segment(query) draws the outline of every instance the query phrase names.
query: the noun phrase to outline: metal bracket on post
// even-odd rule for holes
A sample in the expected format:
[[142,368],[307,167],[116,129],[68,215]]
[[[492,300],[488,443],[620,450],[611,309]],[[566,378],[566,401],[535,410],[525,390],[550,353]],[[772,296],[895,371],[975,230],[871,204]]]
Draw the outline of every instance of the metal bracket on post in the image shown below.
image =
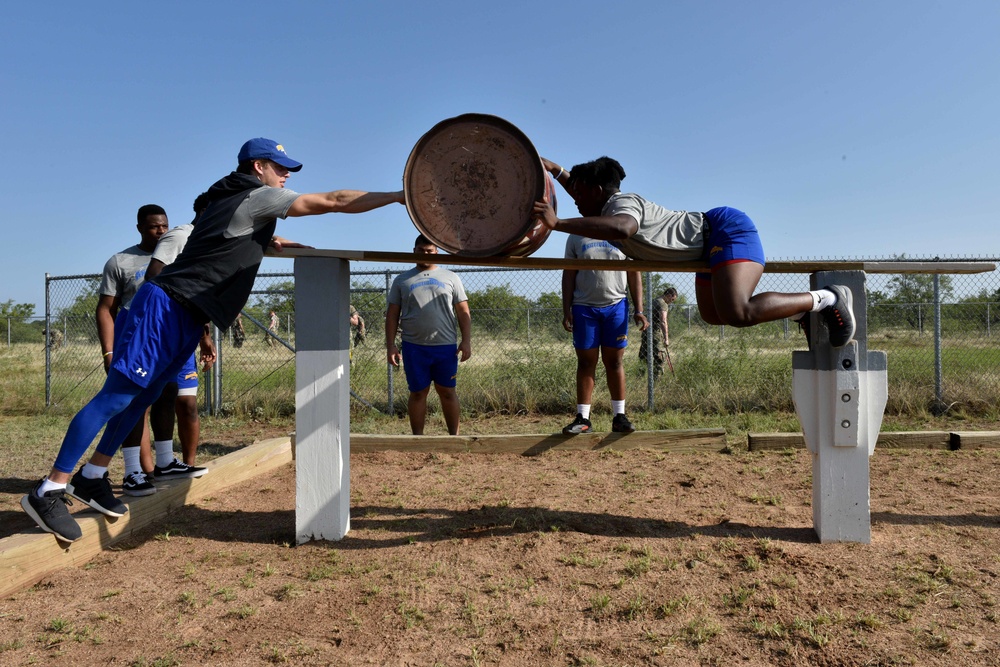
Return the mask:
[[867,315],[864,271],[824,271],[811,275],[811,289],[819,289],[832,284],[846,285],[852,292],[856,330],[854,339],[841,349],[830,347],[828,331],[819,314],[810,315],[810,351],[793,353],[793,398],[813,464],[813,511],[814,527],[821,542],[851,542],[870,543],[870,478],[869,459],[875,448],[887,398],[886,353],[867,350]]

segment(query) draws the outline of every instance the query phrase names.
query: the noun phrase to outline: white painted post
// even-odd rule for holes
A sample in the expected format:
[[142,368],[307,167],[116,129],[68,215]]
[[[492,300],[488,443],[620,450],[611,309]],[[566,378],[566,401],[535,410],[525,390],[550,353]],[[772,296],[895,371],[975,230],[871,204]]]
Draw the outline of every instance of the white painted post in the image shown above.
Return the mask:
[[867,350],[867,315],[864,271],[829,271],[814,273],[811,278],[812,290],[832,284],[846,285],[852,289],[854,311],[857,327],[854,340],[840,350],[830,347],[827,329],[820,316],[813,314],[810,323],[810,351],[793,353],[793,397],[807,446],[812,455],[814,528],[821,542],[848,542],[871,543],[869,458],[875,449],[887,398],[886,353]]
[[350,270],[348,260],[299,256],[295,261],[296,375],[296,542],[300,544],[312,540],[340,540],[349,532],[350,490],[349,395],[349,327],[344,324],[349,312]]

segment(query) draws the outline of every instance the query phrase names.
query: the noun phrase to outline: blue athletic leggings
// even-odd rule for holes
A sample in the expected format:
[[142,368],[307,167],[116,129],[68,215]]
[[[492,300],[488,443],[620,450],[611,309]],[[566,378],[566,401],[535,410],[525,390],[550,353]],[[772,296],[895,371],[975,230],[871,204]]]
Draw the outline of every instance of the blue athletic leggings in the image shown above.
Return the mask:
[[145,388],[138,386],[117,370],[111,369],[104,385],[98,393],[72,420],[54,464],[56,470],[66,473],[73,473],[79,461],[102,428],[107,425],[97,448],[98,453],[113,456],[126,436],[145,414],[145,410],[157,399],[168,381],[175,378],[186,360],[182,358],[173,363]]

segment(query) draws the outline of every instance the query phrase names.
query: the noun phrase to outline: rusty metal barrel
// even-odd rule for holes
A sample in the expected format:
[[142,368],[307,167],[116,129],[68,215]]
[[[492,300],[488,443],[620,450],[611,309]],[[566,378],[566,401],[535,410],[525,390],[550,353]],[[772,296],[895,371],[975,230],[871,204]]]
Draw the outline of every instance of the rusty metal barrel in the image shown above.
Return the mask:
[[444,120],[423,135],[411,151],[404,172],[404,188],[407,210],[416,228],[440,248],[454,255],[473,257],[504,256],[528,256],[543,244],[550,232],[532,213],[533,202],[545,199],[555,205],[555,185],[543,167],[539,155],[527,136],[511,123],[497,116],[471,113]]

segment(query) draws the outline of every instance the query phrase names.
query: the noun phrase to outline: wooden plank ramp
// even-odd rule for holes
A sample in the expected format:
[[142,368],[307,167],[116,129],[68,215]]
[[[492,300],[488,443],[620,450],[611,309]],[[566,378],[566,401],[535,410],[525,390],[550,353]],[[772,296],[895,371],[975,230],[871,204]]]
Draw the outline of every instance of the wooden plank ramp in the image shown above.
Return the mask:
[[622,450],[642,448],[679,453],[692,452],[717,452],[726,448],[725,429],[708,429],[639,431],[629,434],[602,432],[568,436],[561,433],[555,434],[472,435],[446,436],[380,435],[351,434],[350,439],[351,453],[368,453],[386,451],[457,453],[507,453],[531,456],[554,450],[592,451],[603,450]]
[[[915,432],[880,432],[876,445],[876,449],[934,449],[947,450],[952,449],[952,433],[941,431],[919,431]],[[748,433],[748,450],[753,451],[758,451],[792,449],[806,449],[803,433]]]
[[[35,584],[50,573],[63,568],[82,566],[108,547],[129,537],[138,530],[146,528],[181,506],[218,493],[222,489],[247,480],[291,462],[290,439],[286,437],[265,440],[205,463],[210,472],[199,479],[158,481],[156,494],[139,498],[121,497],[130,509],[126,515],[117,519],[110,519],[89,508],[74,514],[84,535],[71,545],[61,542],[53,535],[38,528],[0,540],[0,595],[7,595]],[[82,504],[74,500],[74,509]]]

